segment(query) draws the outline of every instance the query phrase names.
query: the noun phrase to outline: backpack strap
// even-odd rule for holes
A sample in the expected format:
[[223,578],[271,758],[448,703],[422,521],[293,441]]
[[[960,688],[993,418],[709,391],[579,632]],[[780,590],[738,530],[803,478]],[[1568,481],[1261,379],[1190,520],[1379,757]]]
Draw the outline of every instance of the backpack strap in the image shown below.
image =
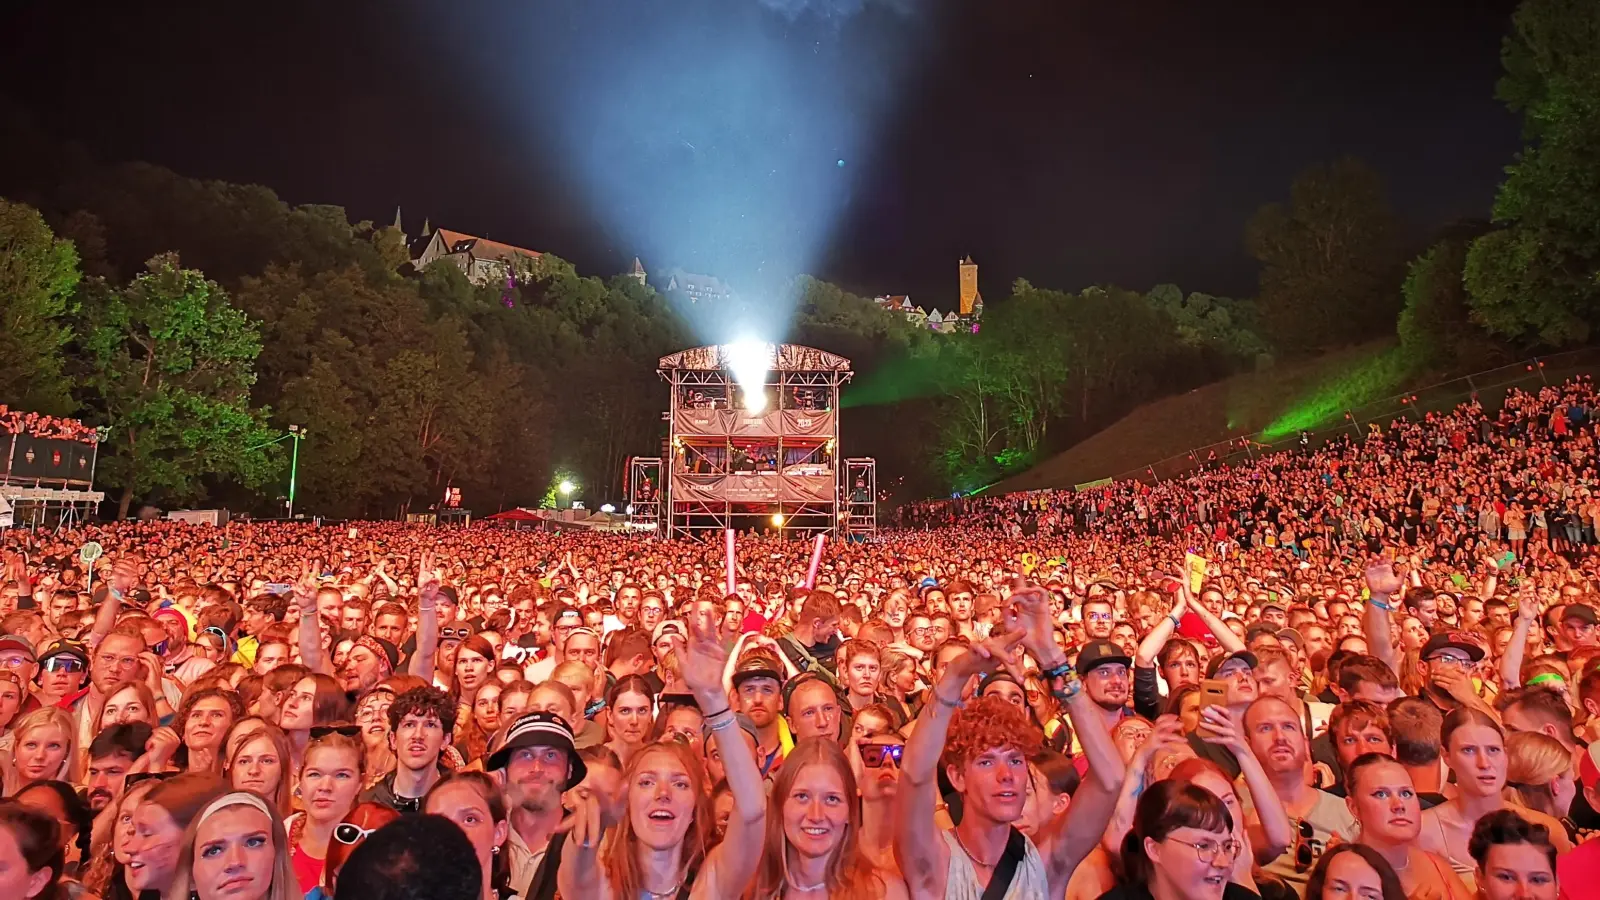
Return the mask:
[[1025,836],[1015,828],[1011,828],[1004,851],[997,863],[992,876],[980,900],[1001,900],[1009,890],[1021,861],[1025,857],[1027,840]]

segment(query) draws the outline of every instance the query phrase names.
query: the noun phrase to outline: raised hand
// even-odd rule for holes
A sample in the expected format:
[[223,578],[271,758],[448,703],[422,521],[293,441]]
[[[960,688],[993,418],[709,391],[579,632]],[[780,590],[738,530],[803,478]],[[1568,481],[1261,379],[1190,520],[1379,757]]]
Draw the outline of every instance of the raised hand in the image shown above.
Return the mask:
[[1016,662],[1016,650],[1023,640],[1024,632],[1014,631],[1009,633],[995,634],[980,642],[974,643],[968,651],[950,662],[947,667],[944,680],[960,683],[973,676],[994,670],[1008,663]]
[[685,620],[689,635],[687,639],[678,638],[672,641],[679,654],[685,683],[697,698],[706,700],[726,699],[722,678],[728,657],[728,650],[717,637],[716,623],[708,612],[700,610],[687,610]]
[[1365,578],[1370,592],[1376,596],[1390,596],[1399,592],[1403,586],[1403,581],[1395,571],[1392,562],[1378,558],[1368,565],[1365,571]]
[[1241,727],[1234,720],[1230,709],[1224,706],[1217,705],[1203,708],[1200,712],[1200,719],[1197,731],[1202,740],[1225,747],[1237,753],[1248,752],[1248,747],[1243,738]]
[[1020,631],[1022,635],[1021,640],[1031,654],[1044,665],[1045,659],[1053,659],[1060,654],[1055,649],[1052,617],[1049,594],[1043,589],[1033,584],[1013,593],[1001,627],[1008,633]]

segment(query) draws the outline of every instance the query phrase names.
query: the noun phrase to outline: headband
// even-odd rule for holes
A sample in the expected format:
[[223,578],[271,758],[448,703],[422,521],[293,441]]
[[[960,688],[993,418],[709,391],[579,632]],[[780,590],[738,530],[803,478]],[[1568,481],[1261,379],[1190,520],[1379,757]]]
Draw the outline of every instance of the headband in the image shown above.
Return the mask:
[[262,812],[271,820],[273,815],[264,801],[258,796],[252,793],[244,791],[236,791],[224,795],[211,802],[201,813],[197,819],[197,824],[203,822],[218,812],[229,807],[244,805],[252,807]]
[[363,634],[354,641],[354,646],[361,646],[373,653],[388,672],[392,674],[395,667],[395,662],[389,655],[390,651],[383,647],[376,638],[370,635]]
[[1534,676],[1526,681],[1526,686],[1530,687],[1547,683],[1556,683],[1565,684],[1565,678],[1558,673],[1552,672],[1548,672]]

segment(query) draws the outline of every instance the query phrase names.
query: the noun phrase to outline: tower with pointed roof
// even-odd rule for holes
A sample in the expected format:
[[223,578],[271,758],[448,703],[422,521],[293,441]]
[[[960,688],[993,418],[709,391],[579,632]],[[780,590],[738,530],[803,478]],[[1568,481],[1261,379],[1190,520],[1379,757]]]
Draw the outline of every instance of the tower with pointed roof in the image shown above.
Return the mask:
[[969,254],[959,262],[959,314],[964,317],[972,316],[976,306],[981,316],[982,299],[978,287],[978,267]]
[[627,275],[632,278],[642,285],[646,284],[647,278],[647,273],[638,256],[633,259],[631,268]]

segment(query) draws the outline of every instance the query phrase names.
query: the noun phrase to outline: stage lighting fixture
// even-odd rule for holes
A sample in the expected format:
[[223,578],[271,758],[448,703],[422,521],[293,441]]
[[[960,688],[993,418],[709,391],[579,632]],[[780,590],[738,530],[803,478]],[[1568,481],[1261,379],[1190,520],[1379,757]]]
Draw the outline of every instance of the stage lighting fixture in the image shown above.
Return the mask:
[[600,510],[603,513],[610,514],[615,512],[615,507],[611,504],[603,504]]
[[557,487],[562,495],[571,495],[575,489],[575,485],[570,480],[562,480]]
[[743,395],[743,406],[750,413],[761,413],[765,408],[767,401],[764,389],[767,374],[771,367],[775,354],[774,345],[752,340],[740,340],[723,346],[723,355]]
[[784,523],[784,516],[780,513],[774,513],[771,517],[772,524],[776,527],[781,527]]

